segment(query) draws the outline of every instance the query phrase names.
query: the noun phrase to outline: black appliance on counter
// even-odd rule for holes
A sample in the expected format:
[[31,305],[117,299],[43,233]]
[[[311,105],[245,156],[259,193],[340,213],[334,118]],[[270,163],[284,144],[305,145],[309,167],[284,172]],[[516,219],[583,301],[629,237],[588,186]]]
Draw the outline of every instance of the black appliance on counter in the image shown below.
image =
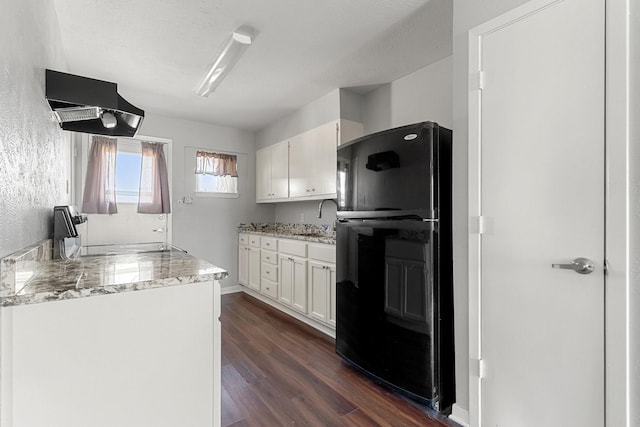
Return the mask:
[[383,131],[356,139],[338,148],[338,206],[336,230],[337,270],[336,300],[337,308],[336,350],[345,360],[376,380],[440,412],[449,413],[455,400],[452,269],[452,132],[431,121]]
[[87,221],[87,216],[79,213],[75,206],[54,206],[53,259],[71,259],[79,256],[81,245],[81,236],[76,226]]

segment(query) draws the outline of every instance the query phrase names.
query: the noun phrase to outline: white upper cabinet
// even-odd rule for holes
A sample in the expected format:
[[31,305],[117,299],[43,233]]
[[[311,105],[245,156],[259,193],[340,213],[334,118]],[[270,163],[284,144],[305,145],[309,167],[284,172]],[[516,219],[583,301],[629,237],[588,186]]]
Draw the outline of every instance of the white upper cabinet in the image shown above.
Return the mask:
[[256,202],[280,201],[289,197],[289,184],[288,179],[289,175],[288,164],[288,141],[284,141],[261,149],[256,152]]
[[[326,199],[336,197],[336,178],[337,146],[363,135],[363,124],[339,118],[330,122],[294,136],[290,139],[257,151],[257,202],[273,202]],[[289,162],[284,166],[280,163],[284,158]],[[284,152],[284,146],[288,147],[288,152]]]
[[290,180],[290,198],[303,199],[336,198],[336,164],[337,160],[336,153],[339,136],[339,121],[333,121],[291,138],[290,143],[290,160],[289,164]]

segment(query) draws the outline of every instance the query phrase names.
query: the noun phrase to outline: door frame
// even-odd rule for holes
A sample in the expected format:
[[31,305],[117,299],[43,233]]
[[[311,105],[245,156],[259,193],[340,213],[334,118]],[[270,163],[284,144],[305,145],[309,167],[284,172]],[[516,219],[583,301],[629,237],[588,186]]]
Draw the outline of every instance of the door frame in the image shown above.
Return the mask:
[[[605,281],[605,421],[607,426],[631,426],[630,377],[630,302],[631,279],[629,272],[630,258],[630,172],[629,162],[630,132],[630,70],[633,66],[630,50],[630,3],[623,0],[605,0],[605,176],[605,252],[607,269]],[[481,274],[480,252],[481,174],[481,77],[479,73],[481,37],[539,10],[565,0],[532,0],[468,31],[468,87],[467,98],[468,112],[468,210],[469,232],[468,236],[469,366],[469,426],[481,426],[482,413],[481,398],[481,320],[482,312],[480,286]]]

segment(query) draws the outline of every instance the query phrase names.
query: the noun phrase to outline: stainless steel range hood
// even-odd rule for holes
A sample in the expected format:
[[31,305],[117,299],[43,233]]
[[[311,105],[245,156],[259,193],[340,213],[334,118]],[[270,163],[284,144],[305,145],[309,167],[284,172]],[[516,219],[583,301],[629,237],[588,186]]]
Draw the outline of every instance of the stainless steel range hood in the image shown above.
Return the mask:
[[117,84],[47,69],[46,74],[46,98],[54,113],[62,129],[77,132],[102,135],[134,137],[144,118],[144,111],[134,106],[128,102],[117,93]]

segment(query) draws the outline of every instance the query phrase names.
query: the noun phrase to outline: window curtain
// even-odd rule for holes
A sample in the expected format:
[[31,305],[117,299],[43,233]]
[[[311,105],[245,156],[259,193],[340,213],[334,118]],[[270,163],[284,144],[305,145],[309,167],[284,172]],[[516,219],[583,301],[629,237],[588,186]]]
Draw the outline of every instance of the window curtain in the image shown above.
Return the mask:
[[138,213],[156,214],[171,213],[167,165],[163,148],[163,144],[141,141],[142,151],[140,186],[138,209]]
[[93,136],[89,156],[83,196],[82,212],[92,214],[113,214],[118,212],[116,203],[115,192],[115,171],[117,148],[117,139],[100,136]]
[[203,151],[196,151],[196,163],[195,174],[219,176],[226,176],[237,177],[237,156]]

